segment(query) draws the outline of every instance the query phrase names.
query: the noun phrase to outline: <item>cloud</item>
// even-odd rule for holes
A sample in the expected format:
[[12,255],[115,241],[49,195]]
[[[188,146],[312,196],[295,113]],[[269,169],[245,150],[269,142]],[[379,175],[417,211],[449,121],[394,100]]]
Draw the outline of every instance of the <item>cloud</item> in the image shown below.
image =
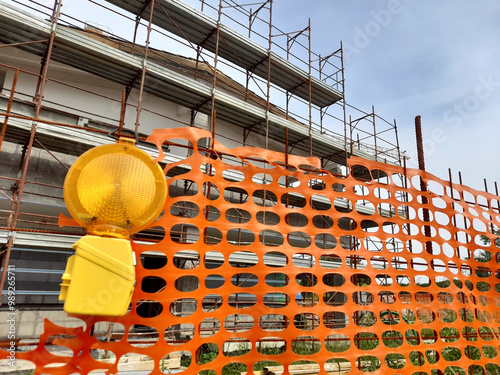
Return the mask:
[[401,2],[397,12],[387,12],[392,0],[363,1],[353,0],[348,2],[325,0],[287,0],[286,3],[275,2],[273,18],[275,24],[288,30],[303,24],[311,17],[313,50],[324,55],[335,49],[340,40],[351,49],[345,66],[346,86],[346,97],[349,103],[364,110],[369,110],[373,104],[377,113],[390,121],[395,118],[398,125],[401,146],[411,154],[415,153],[414,117],[421,114],[424,137],[427,142],[426,163],[428,171],[443,179],[448,179],[448,168],[462,172],[466,184],[483,190],[483,177],[500,182],[500,168],[491,168],[491,162],[500,159],[500,149],[494,140],[498,139],[497,120],[500,116],[498,105],[500,89],[495,86],[500,79],[500,51],[497,47],[500,34],[500,3],[495,0],[474,1],[468,0],[445,0],[437,2],[429,0]]
[[[426,159],[429,172],[438,174],[442,178],[447,178],[447,167],[462,171],[466,175],[487,177],[493,181],[500,181],[500,168],[491,168],[491,163],[500,159],[500,149],[493,140],[498,139],[497,120],[500,116],[499,100],[500,88],[493,84],[490,91],[483,81],[500,82],[500,50],[497,46],[500,33],[500,3],[496,0],[422,0],[418,1],[388,0],[336,0],[285,0],[273,2],[273,24],[285,32],[303,30],[311,17],[312,50],[324,56],[336,51],[343,40],[345,56],[346,96],[350,104],[369,112],[373,104],[377,113],[388,120],[397,119],[401,146],[411,154],[415,152],[414,117],[421,114],[424,136],[428,141]],[[95,6],[81,7],[80,1],[68,0],[62,11],[108,26],[117,33],[132,33],[132,27],[123,30],[120,21],[105,17],[110,15]],[[482,177],[478,181],[466,179],[473,186],[482,188]],[[199,0],[186,0],[187,3],[199,9]],[[207,4],[217,8],[218,0],[206,0]],[[274,40],[282,45],[287,45],[284,36]]]

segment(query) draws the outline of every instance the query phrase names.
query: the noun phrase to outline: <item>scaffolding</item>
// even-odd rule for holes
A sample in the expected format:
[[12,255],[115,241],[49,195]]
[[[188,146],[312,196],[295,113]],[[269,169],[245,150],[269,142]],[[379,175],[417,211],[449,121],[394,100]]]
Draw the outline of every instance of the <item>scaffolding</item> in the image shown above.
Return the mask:
[[[256,11],[234,3],[220,1],[217,8],[204,1],[200,2],[201,12],[179,1],[135,2],[118,2],[114,4],[124,8],[119,20],[129,23],[134,32],[129,54],[122,54],[104,49],[93,40],[72,29],[77,28],[88,30],[103,38],[124,40],[119,36],[65,14],[51,15],[53,24],[66,25],[72,28],[54,27],[48,22],[32,22],[30,16],[8,8],[4,10],[6,39],[2,42],[45,56],[42,61],[42,72],[52,58],[124,85],[126,106],[133,87],[138,90],[134,126],[129,126],[136,131],[139,127],[143,93],[150,92],[186,106],[192,111],[192,126],[197,113],[201,112],[209,116],[211,131],[219,137],[225,136],[216,132],[215,119],[226,120],[242,128],[243,143],[253,133],[264,136],[266,147],[271,139],[280,144],[285,145],[284,129],[288,129],[288,153],[303,152],[322,158],[325,165],[331,160],[344,165],[347,156],[354,155],[400,164],[401,160],[395,123],[390,123],[377,116],[373,108],[370,113],[362,111],[345,102],[343,54],[341,47],[325,57],[311,52],[311,25],[296,32],[286,33],[272,25],[272,1],[262,2]],[[153,39],[157,40],[159,35],[163,38],[161,44],[174,43],[195,57],[196,62],[187,78],[165,74],[156,63],[161,51],[150,48]],[[243,90],[233,87],[228,98],[221,71],[229,72],[231,77],[241,77]],[[137,39],[142,29],[147,43],[143,46],[137,45]],[[242,25],[233,15],[249,17],[249,25]],[[105,3],[99,5],[99,10],[118,13]],[[30,27],[29,32],[12,30],[15,21],[17,26]],[[236,33],[227,24],[246,31],[249,37]],[[269,34],[264,36],[256,30],[258,21]],[[209,74],[203,86],[194,81],[202,79],[202,73]],[[262,98],[263,102],[251,103],[254,96]],[[46,39],[33,40],[35,35],[43,35]],[[267,10],[267,20],[259,16]],[[286,48],[279,44],[286,37]],[[215,13],[215,18],[208,17],[209,12]],[[35,10],[42,11],[40,4]],[[49,41],[57,35],[57,40]]]
[[[277,230],[265,229],[256,234],[242,226],[251,219],[252,213],[237,206],[252,201],[258,224],[277,225],[281,217],[268,208],[280,204],[289,212],[282,218],[287,227],[286,242],[295,249],[289,260],[298,268],[314,269],[316,258],[303,250],[313,245],[322,251],[317,263],[323,268],[323,296],[307,289],[290,298],[284,291],[264,294],[262,304],[272,309],[290,306],[292,299],[301,308],[313,308],[321,298],[325,305],[337,307],[347,304],[350,296],[337,290],[347,279],[335,269],[349,267],[352,287],[364,287],[374,280],[374,287],[408,286],[412,281],[408,275],[399,275],[393,280],[388,269],[418,271],[429,266],[425,258],[373,255],[368,252],[401,253],[406,246],[411,254],[421,252],[415,239],[404,243],[395,236],[401,226],[401,236],[412,236],[421,230],[409,221],[418,217],[411,205],[421,198],[423,206],[429,202],[425,184],[420,187],[421,196],[410,204],[405,159],[400,153],[396,125],[377,116],[373,107],[368,113],[346,103],[342,46],[323,57],[311,51],[311,23],[299,31],[284,32],[273,25],[273,0],[241,5],[229,0],[194,2],[198,9],[177,0],[89,1],[89,5],[122,21],[132,37],[128,39],[99,24],[86,22],[62,11],[63,0],[56,0],[52,8],[31,0],[22,9],[0,1],[0,49],[14,47],[42,58],[38,73],[14,65],[0,64],[0,71],[12,77],[11,84],[2,83],[0,98],[1,118],[0,153],[11,156],[7,174],[0,176],[0,236],[2,273],[0,285],[4,285],[12,254],[39,265],[19,271],[45,277],[50,290],[28,290],[24,304],[44,308],[61,308],[57,301],[59,280],[73,243],[84,232],[59,215],[67,215],[62,196],[63,177],[75,158],[93,146],[108,143],[118,135],[136,138],[138,146],[155,157],[159,152],[145,140],[148,131],[144,118],[186,127],[203,127],[212,134],[208,143],[163,142],[164,164],[179,162],[199,149],[208,160],[196,171],[211,178],[216,175],[211,161],[235,166],[221,171],[218,181],[230,186],[222,191],[215,184],[180,178],[190,167],[182,164],[168,169],[170,198],[197,195],[210,201],[221,197],[234,207],[225,212],[225,235],[214,225],[200,229],[188,221],[201,216],[209,223],[222,216],[216,205],[199,206],[187,199],[174,202],[169,213],[179,221],[166,234],[165,227],[153,227],[134,236],[134,242],[153,245],[167,236],[172,246],[187,247],[172,255],[172,263],[178,270],[189,270],[203,263],[205,271],[222,266],[225,254],[215,250],[199,254],[194,246],[201,238],[204,245],[216,245],[225,239],[230,246],[247,246],[256,242],[271,249],[285,243],[285,236]],[[261,168],[260,173],[249,177],[259,188],[235,187],[246,178],[243,159],[215,148],[215,139],[222,144],[258,146],[285,154],[277,163],[286,171],[304,170],[300,181],[291,175],[268,172],[269,162],[256,156],[244,160]],[[58,62],[107,80],[119,88],[120,97],[50,76],[50,67]],[[306,332],[320,327],[320,315],[304,311],[291,319],[284,314],[263,314],[259,319],[259,327],[274,333],[292,326]],[[239,270],[228,279],[234,288],[255,286],[260,280],[251,270],[260,260],[252,251],[233,251],[228,257],[228,263]],[[326,329],[345,329],[351,318],[358,327],[372,327],[378,316],[369,310],[357,310],[351,315],[331,310],[321,317]],[[380,321],[388,325],[432,322],[432,311],[426,307],[415,312],[405,308],[400,314],[389,308],[380,311]],[[83,95],[111,111],[74,107],[48,94],[48,88],[70,95]],[[165,330],[165,341],[170,344],[185,344],[196,334],[194,325],[173,324]],[[187,121],[145,104],[148,94],[179,105],[188,112]],[[152,325],[145,333],[140,325],[127,332],[128,344],[156,343],[162,333]],[[223,323],[227,332],[241,334],[255,325],[251,315],[231,314]],[[310,218],[292,210],[305,207],[320,212],[335,208],[337,231],[345,233],[336,238],[326,231],[333,226],[333,219],[325,214],[311,214],[312,237],[304,228]],[[164,307],[152,297],[135,301],[138,318],[158,317]],[[356,165],[347,168],[350,156],[387,163],[389,171],[394,165],[405,167],[404,175]],[[235,292],[226,299],[230,307],[242,308],[255,306],[257,298],[253,293]],[[460,272],[468,278],[474,271],[469,265],[432,260],[431,270]],[[173,318],[191,315],[196,300],[182,297],[169,305]],[[168,262],[163,252],[144,252],[140,260],[145,269],[159,269]],[[162,277],[145,276],[139,293],[163,293],[167,283]],[[285,267],[288,260],[286,254],[270,251],[263,255],[262,262],[265,267]],[[268,348],[282,350],[287,340],[268,337],[255,342],[257,352],[264,355]],[[209,318],[199,324],[200,337],[210,337],[219,331],[223,322]],[[182,292],[194,291],[198,276],[187,274],[174,281],[174,288]],[[283,272],[268,273],[263,281],[270,287],[289,286],[290,277]],[[221,295],[208,294],[199,302],[204,313],[217,309],[224,303]],[[379,339],[371,331],[351,337],[356,348],[364,350]],[[378,302],[375,295],[363,289],[352,294],[352,303],[363,306]],[[321,340],[305,334],[292,340],[292,344],[316,351]],[[296,284],[305,288],[317,285],[319,279],[310,271],[294,275]],[[224,341],[222,352],[251,349],[252,343],[245,339]],[[459,262],[474,257],[466,246],[443,247],[443,253],[456,253]],[[268,187],[274,176],[276,189],[290,189],[302,182],[308,192],[290,191],[278,196]],[[298,156],[319,158],[319,165],[298,166],[288,160]],[[385,289],[377,295],[382,304],[391,304],[397,301],[395,293]],[[204,279],[205,285],[223,286],[225,276],[211,273]],[[345,345],[350,339],[342,334],[325,337],[323,343]],[[466,231],[470,226],[465,217],[453,213],[453,225]],[[433,298],[430,292],[416,292],[415,302],[429,305]],[[327,195],[325,181],[333,181],[348,177],[357,181],[345,185],[335,181]],[[424,241],[426,255],[439,255],[439,250],[428,239]],[[46,179],[31,178],[34,168],[50,167],[52,171],[40,174]],[[425,287],[430,278],[421,273],[413,281],[415,285]],[[36,82],[34,92],[28,91],[19,82],[29,80]],[[108,343],[117,332],[109,322],[105,338]],[[468,202],[465,195],[455,197],[450,175],[451,200]],[[403,291],[397,297],[407,305],[413,296]],[[386,241],[366,233],[383,229]],[[330,250],[338,245],[341,252],[350,252],[343,259]],[[368,360],[356,359],[355,365],[361,370]],[[170,43],[174,45],[168,53],[157,47]],[[431,237],[430,226],[424,223],[424,237]],[[490,209],[490,201],[478,202],[479,207]],[[426,340],[439,340],[437,335],[426,333]],[[378,215],[381,225],[367,218],[372,215]],[[462,336],[475,337],[467,326]],[[428,212],[423,208],[423,222],[429,222]],[[391,198],[391,183],[399,188]],[[348,360],[336,363],[339,372]],[[185,57],[170,53],[180,48]],[[223,123],[237,130],[229,134]],[[50,262],[50,267],[42,268],[42,261]],[[362,269],[374,268],[373,276]],[[492,272],[481,265],[479,272]],[[377,201],[392,198],[392,204]],[[469,319],[464,308],[462,321]],[[491,225],[492,235],[499,229]],[[137,43],[142,36],[146,44]]]
[[[142,133],[141,118],[146,114],[185,126],[199,126],[199,114],[207,115],[212,138],[247,145],[254,145],[292,154],[315,156],[321,159],[323,168],[337,174],[347,173],[342,169],[351,155],[398,164],[403,160],[399,150],[396,123],[389,123],[372,112],[364,112],[346,103],[342,46],[324,57],[311,51],[311,22],[302,30],[287,33],[273,25],[272,0],[246,5],[226,0],[217,2],[199,1],[197,9],[177,0],[121,1],[90,1],[89,5],[127,25],[133,36],[128,40],[105,27],[62,12],[63,0],[56,0],[52,8],[32,0],[21,6],[2,1],[0,49],[14,47],[42,57],[39,72],[24,70],[14,65],[0,64],[1,71],[13,73],[12,86],[3,85],[1,99],[3,123],[0,135],[0,152],[4,141],[23,144],[17,176],[2,176],[2,196],[11,203],[2,211],[2,235],[5,239],[2,264],[6,265],[16,241],[20,243],[40,234],[68,236],[63,242],[67,248],[73,235],[82,235],[79,228],[62,228],[58,226],[59,213],[66,213],[62,199],[62,182],[27,180],[32,150],[37,149],[57,162],[62,177],[73,159],[91,147],[109,142],[110,136],[131,136],[142,142],[146,134]],[[71,83],[51,78],[49,68],[52,62],[62,63],[107,79],[123,87],[121,98],[112,97]],[[46,85],[77,95],[83,93],[120,110],[117,117],[106,113],[94,113],[53,100],[46,93]],[[190,122],[184,122],[146,107],[142,98],[148,93],[182,105],[190,111]],[[241,138],[232,139],[216,126],[218,119],[240,128]],[[18,79],[36,79],[35,92],[25,92],[17,87]],[[152,45],[168,45],[185,52],[187,58],[167,53]],[[23,201],[23,196],[49,201],[50,205],[44,208]],[[140,141],[139,146],[153,154],[151,147]],[[4,284],[6,267],[4,267],[0,285]],[[145,45],[136,41],[145,36]],[[154,240],[154,233],[144,236]],[[164,145],[172,149],[181,145]]]

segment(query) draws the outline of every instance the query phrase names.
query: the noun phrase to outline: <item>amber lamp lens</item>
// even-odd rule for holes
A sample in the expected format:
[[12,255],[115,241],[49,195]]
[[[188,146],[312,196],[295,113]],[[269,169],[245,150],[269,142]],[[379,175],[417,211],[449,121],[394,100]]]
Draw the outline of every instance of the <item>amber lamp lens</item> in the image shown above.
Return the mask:
[[129,144],[118,143],[96,147],[88,151],[78,158],[67,174],[64,185],[64,198],[69,211],[75,220],[90,233],[100,235],[113,235],[121,237],[135,233],[143,229],[157,218],[161,212],[166,198],[166,184],[163,172],[158,164],[145,152]]

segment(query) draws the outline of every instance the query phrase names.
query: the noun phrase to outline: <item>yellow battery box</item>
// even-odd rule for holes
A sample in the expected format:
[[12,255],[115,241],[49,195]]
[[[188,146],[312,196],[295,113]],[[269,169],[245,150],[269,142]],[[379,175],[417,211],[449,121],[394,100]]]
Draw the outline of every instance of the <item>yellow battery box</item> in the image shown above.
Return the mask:
[[64,309],[67,313],[76,314],[111,316],[121,316],[125,314],[129,307],[135,284],[135,259],[129,240],[88,235],[83,237],[73,245],[75,252],[68,260],[65,272],[62,277],[61,289],[59,299],[65,301]]

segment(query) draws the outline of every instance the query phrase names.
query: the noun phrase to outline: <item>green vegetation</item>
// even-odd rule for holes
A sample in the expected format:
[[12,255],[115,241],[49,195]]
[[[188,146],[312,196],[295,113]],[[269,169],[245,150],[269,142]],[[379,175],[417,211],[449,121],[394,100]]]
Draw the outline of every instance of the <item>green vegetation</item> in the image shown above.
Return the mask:
[[[488,363],[485,367],[486,370],[489,375],[500,375],[500,366],[497,364],[492,363]],[[474,375],[476,375],[475,373]]]
[[253,371],[261,371],[266,367],[281,366],[281,363],[275,361],[263,360],[265,361],[260,361],[254,364],[253,369]]
[[217,345],[212,343],[206,343],[208,344],[203,344],[198,350],[197,354],[198,358],[197,362],[200,364],[204,364],[208,363],[212,361],[217,357],[219,353],[219,349]]
[[431,364],[437,363],[440,357],[438,352],[434,350],[427,350],[425,354],[428,362]]
[[485,358],[495,358],[498,354],[498,352],[496,348],[492,346],[488,345],[484,346],[483,345],[482,352]]
[[357,364],[362,372],[371,372],[376,371],[380,368],[381,364],[381,362],[379,358],[374,356],[362,356],[358,359]]
[[384,331],[382,335],[382,341],[385,346],[389,348],[396,348],[402,346],[404,342],[403,337],[403,335],[398,331]]
[[420,339],[419,335],[417,331],[413,329],[408,329],[405,334],[406,338],[407,341],[410,345],[415,346],[420,344]]
[[299,341],[292,341],[291,348],[294,353],[302,355],[309,355],[316,354],[321,348],[321,344],[318,339],[314,337],[302,336]]
[[328,336],[326,341],[325,342],[325,348],[329,351],[334,353],[338,353],[343,352],[347,350],[351,347],[351,343],[348,337],[349,336],[337,334],[339,335],[332,335]]
[[442,351],[443,359],[450,362],[459,360],[462,356],[462,353],[460,349],[453,347],[444,347]]
[[181,367],[185,367],[185,368],[189,367],[192,361],[192,359],[191,355],[187,355],[183,354],[181,357],[181,359],[180,363]]
[[373,333],[369,332],[360,332],[354,336],[354,343],[357,348],[361,350],[372,350],[378,347],[379,345],[379,340],[377,335]]
[[400,354],[392,353],[385,356],[385,362],[388,367],[394,369],[400,369],[404,367],[406,363],[406,360],[404,356]]
[[[500,230],[493,230],[494,239],[494,243],[496,247],[500,248]],[[491,240],[488,236],[484,235],[481,235],[481,241],[482,241],[484,245],[490,245],[492,241]]]
[[[433,328],[423,328],[419,331],[412,329],[406,330],[404,337],[400,331],[390,330],[383,332],[380,339],[376,334],[369,332],[360,332],[356,334],[352,342],[358,349],[366,351],[373,350],[379,347],[381,338],[385,348],[397,348],[402,346],[405,340],[411,345],[416,346],[423,342],[427,344],[441,340],[447,343],[453,343],[465,334],[470,342],[478,341],[480,335],[483,340],[493,340],[494,336],[488,327],[479,327],[479,332],[471,327],[464,327],[461,333],[455,328],[449,327],[443,327],[438,334]],[[414,366],[421,366],[425,364],[435,364],[439,361],[453,362],[458,361],[466,357],[472,361],[477,361],[484,357],[493,359],[498,356],[499,351],[494,345],[483,345],[479,347],[470,344],[462,350],[449,345],[440,352],[430,349],[423,351],[415,350],[409,353],[408,358],[398,353],[391,353],[385,354],[384,361],[389,368],[396,370],[401,369],[410,364]],[[494,363],[488,363],[485,368],[478,365],[471,365],[467,368],[456,366],[447,366],[442,373],[432,369],[431,375],[496,375],[500,375],[500,366]],[[297,354],[307,356],[313,355],[319,351],[321,344],[317,338],[310,336],[302,336],[299,340],[293,341],[288,349]],[[329,336],[324,344],[326,349],[333,353],[340,353],[349,350],[351,346],[351,341],[347,335],[338,334]],[[359,357],[354,366],[359,367],[362,372],[370,372],[377,371],[381,366],[381,360],[377,357],[381,354],[378,350],[376,355],[366,355]],[[204,344],[198,351],[198,364],[204,364],[212,361],[219,355],[219,350],[216,344]],[[239,375],[250,370],[243,363],[233,362],[226,364],[222,370],[221,375]],[[271,347],[262,347],[257,344],[257,351],[264,355],[279,355],[284,353],[288,350],[284,344]],[[443,308],[440,312],[440,318],[445,324],[456,320],[456,311]],[[254,364],[253,371],[261,371],[266,367],[282,366],[280,362],[265,360]],[[241,345],[240,349],[223,353],[227,357],[235,357],[248,354],[251,350],[247,345]],[[348,363],[347,358],[330,358],[326,363],[336,363],[341,368],[343,364]],[[293,365],[304,364],[315,364],[313,356],[309,359],[302,359],[294,362]],[[181,357],[181,363],[182,367],[188,367],[191,362],[191,356]],[[214,370],[202,370],[198,375],[216,375]],[[457,315],[465,314],[464,322],[470,319],[465,309]]]
[[228,357],[232,357],[241,356],[246,354],[250,352],[250,345],[246,345],[245,343],[242,343],[239,345],[237,350],[229,351],[225,351],[223,352],[224,356]]
[[436,284],[438,287],[445,288],[449,287],[451,284],[451,282],[447,279],[445,280],[444,280],[436,282]]
[[247,372],[248,371],[247,366],[242,363],[229,363],[223,367],[221,374],[224,375],[239,375],[243,372]]
[[464,350],[465,355],[470,359],[473,360],[478,360],[481,358],[481,354],[480,349],[474,346],[468,345]]
[[274,347],[262,348],[259,346],[258,345],[257,350],[260,354],[269,355],[278,355],[283,354],[286,350],[286,346],[285,345],[278,347]]
[[423,353],[419,351],[411,351],[409,355],[409,360],[412,365],[417,366],[422,366],[424,363],[425,365],[425,357]]
[[421,339],[427,344],[435,343],[436,342],[438,338],[438,334],[437,333],[434,329],[428,328],[423,328],[420,333],[421,333]]

